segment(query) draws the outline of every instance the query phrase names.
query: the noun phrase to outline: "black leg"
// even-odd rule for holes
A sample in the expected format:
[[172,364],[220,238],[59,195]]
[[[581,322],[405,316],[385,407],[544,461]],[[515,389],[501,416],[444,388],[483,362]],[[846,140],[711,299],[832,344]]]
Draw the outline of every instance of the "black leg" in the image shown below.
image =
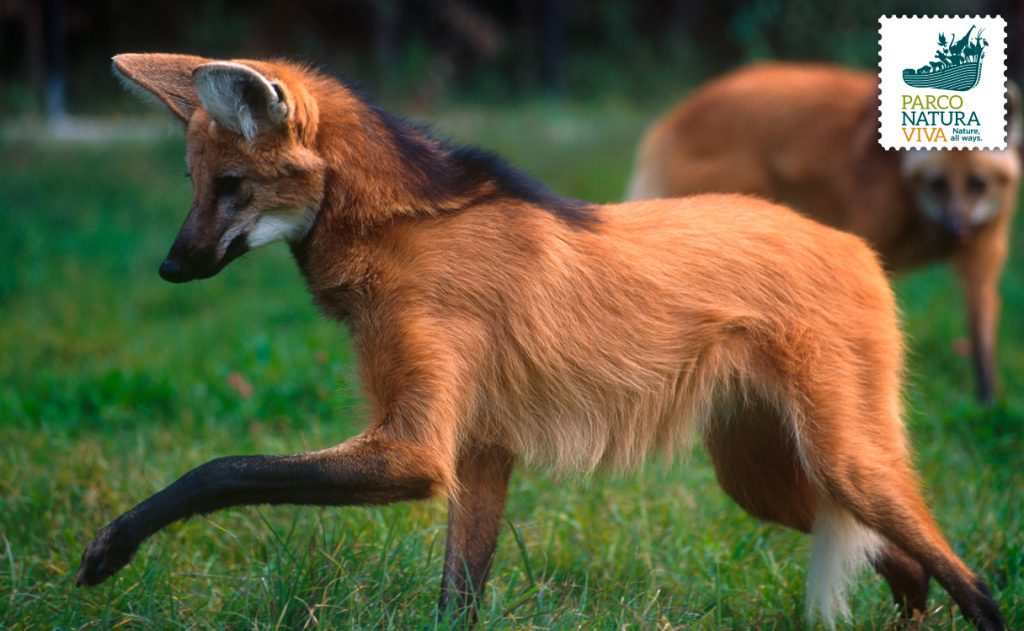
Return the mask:
[[876,571],[885,578],[891,589],[894,601],[901,609],[904,617],[912,617],[917,613],[922,614],[926,612],[930,578],[922,565],[893,544],[888,543],[874,564]]
[[438,611],[439,618],[460,626],[472,626],[476,622],[477,606],[489,574],[504,511],[508,482],[513,466],[513,458],[504,450],[488,449],[475,453],[459,462],[457,470],[459,492],[449,501],[449,517],[445,561]]
[[76,579],[77,585],[95,585],[104,581],[128,563],[141,542],[169,524],[188,517],[238,505],[273,504],[343,505],[358,504],[376,504],[429,497],[442,489],[446,481],[444,470],[432,453],[416,445],[381,440],[358,438],[331,449],[289,456],[236,456],[217,459],[193,469],[171,485],[128,511],[103,529],[84,553]]

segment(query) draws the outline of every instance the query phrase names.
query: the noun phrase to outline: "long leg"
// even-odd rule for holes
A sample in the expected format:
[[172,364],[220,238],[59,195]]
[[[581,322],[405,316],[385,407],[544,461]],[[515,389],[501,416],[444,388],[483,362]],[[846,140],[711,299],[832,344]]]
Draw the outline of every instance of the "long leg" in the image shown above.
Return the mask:
[[956,264],[964,294],[971,344],[972,359],[975,377],[977,398],[984,404],[991,404],[996,396],[998,385],[995,360],[1000,300],[998,284],[1006,260],[1007,240],[1007,228],[1004,220],[998,225],[991,226],[971,244],[970,248],[957,256]]
[[[810,535],[818,510],[818,492],[807,475],[800,460],[793,435],[779,411],[749,398],[729,419],[721,419],[706,431],[704,441],[713,463],[719,484],[745,511],[758,518],[780,524]],[[925,610],[928,591],[929,576],[920,564],[894,545],[886,544],[874,562],[875,569],[887,582],[897,603],[906,617]]]
[[918,492],[909,471],[894,470],[891,464],[883,470],[861,463],[846,463],[846,472],[829,481],[830,494],[843,506],[847,508],[861,521],[904,551],[938,580],[957,603],[965,617],[980,629],[989,630],[1003,629],[1004,625],[999,609],[987,586],[971,572],[952,550],[935,524]]
[[926,612],[930,578],[923,566],[894,544],[887,542],[873,562],[876,571],[885,578],[891,589],[894,601],[906,617],[911,617],[916,612],[922,614]]
[[[882,410],[865,421],[862,409],[852,417],[841,412],[841,408],[818,401],[816,421],[800,424],[801,443],[816,483],[831,504],[850,513],[857,521],[883,537],[934,576],[958,604],[964,616],[982,630],[1003,630],[1004,624],[999,609],[988,588],[955,554],[936,525],[919,491],[919,484],[911,468],[901,434],[902,430],[893,405],[889,417]],[[913,588],[916,565],[906,564],[898,571],[891,564],[887,567],[900,584],[904,584],[899,576],[909,569],[909,603],[918,591]],[[900,588],[897,584],[893,594],[898,598]]]
[[375,504],[425,498],[444,490],[448,483],[445,467],[433,453],[417,445],[382,439],[359,437],[335,447],[319,451],[287,456],[234,456],[217,459],[193,469],[171,485],[128,511],[103,529],[84,553],[76,579],[78,585],[96,585],[107,579],[128,563],[142,541],[171,523],[191,516],[238,505],[273,504],[345,505],[356,504]]
[[490,571],[506,501],[508,481],[514,462],[512,456],[503,449],[491,448],[478,451],[460,460],[456,470],[456,491],[449,501],[449,517],[445,559],[438,613],[439,618],[469,626],[475,623],[478,603]]

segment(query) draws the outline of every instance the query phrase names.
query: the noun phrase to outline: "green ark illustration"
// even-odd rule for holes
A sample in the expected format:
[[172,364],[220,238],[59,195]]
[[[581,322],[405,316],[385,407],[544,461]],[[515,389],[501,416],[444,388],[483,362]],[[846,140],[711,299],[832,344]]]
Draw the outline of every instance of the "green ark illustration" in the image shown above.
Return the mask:
[[902,73],[904,82],[911,87],[959,91],[967,91],[975,87],[980,80],[982,60],[984,56],[984,50],[988,45],[988,41],[982,37],[983,30],[979,30],[972,41],[971,36],[976,27],[972,26],[959,41],[953,34],[948,40],[943,32],[938,35],[938,48],[934,60],[917,69],[907,68]]

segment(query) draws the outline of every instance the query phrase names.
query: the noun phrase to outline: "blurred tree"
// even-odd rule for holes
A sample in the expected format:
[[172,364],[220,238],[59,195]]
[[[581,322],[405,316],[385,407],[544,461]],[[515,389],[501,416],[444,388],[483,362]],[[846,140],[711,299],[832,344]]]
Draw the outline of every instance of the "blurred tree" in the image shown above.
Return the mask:
[[545,91],[549,97],[557,97],[561,95],[563,87],[564,63],[564,8],[562,0],[548,0],[541,3],[541,57],[541,80]]
[[25,57],[27,74],[32,92],[37,95],[42,95],[45,82],[45,68],[43,44],[44,40],[42,6],[36,3],[28,3],[25,9],[24,25],[25,29]]
[[67,116],[67,97],[65,4],[63,0],[46,0],[44,13],[45,39],[47,44],[45,94],[45,110],[50,123],[59,122]]

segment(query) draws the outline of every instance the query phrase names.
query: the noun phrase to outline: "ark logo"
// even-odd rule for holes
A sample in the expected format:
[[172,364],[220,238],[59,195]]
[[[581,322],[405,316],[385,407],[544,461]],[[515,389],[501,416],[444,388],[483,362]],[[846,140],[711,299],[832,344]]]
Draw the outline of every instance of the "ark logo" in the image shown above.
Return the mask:
[[933,60],[917,69],[910,68],[903,70],[903,79],[906,84],[915,88],[930,88],[957,91],[968,91],[977,86],[981,75],[981,66],[984,55],[984,50],[988,45],[988,41],[982,37],[983,29],[978,30],[972,25],[968,31],[961,39],[957,40],[954,35],[949,38],[943,33],[938,34],[938,47]]
[[[885,148],[1002,149],[1006,146],[1005,20],[997,17],[882,17],[880,32],[880,109],[881,143]],[[930,58],[927,51],[935,51]]]

